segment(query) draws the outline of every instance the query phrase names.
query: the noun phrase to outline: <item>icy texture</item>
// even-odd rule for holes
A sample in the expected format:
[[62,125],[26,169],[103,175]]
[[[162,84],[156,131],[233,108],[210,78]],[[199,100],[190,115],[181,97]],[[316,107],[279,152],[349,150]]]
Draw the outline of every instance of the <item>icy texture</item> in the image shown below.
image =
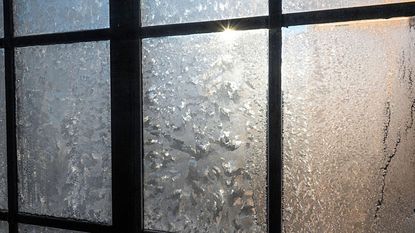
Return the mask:
[[93,42],[65,45],[41,46],[16,49],[17,109],[17,131],[19,182],[19,206],[21,211],[33,213],[84,219],[101,222],[111,222],[111,145],[110,122],[110,81],[109,42]]
[[75,31],[93,29],[105,28],[109,27],[109,0],[14,0],[14,21],[15,35],[23,35],[49,33],[58,32]]
[[4,50],[0,48],[0,209],[7,209],[8,202],[7,201],[7,151],[6,142],[7,144],[6,137],[6,113],[5,90],[4,67]]
[[19,233],[81,233],[81,232],[69,230],[65,230],[61,229],[51,228],[37,226],[21,224],[19,226]]
[[8,223],[3,221],[0,221],[0,233],[9,233],[8,228]]
[[355,7],[373,5],[378,5],[391,3],[414,2],[410,0],[307,0],[309,1],[301,0],[283,0],[283,12],[290,12],[309,11],[340,8],[351,7]]
[[149,25],[170,24],[202,21],[246,17],[268,15],[268,0],[208,0],[210,1],[202,0],[141,0],[142,24],[145,26]]
[[145,228],[177,232],[199,232],[203,233],[228,232],[266,232],[266,132],[268,52],[268,38],[266,30],[243,32],[231,32],[151,39],[143,40],[144,124],[144,196]]
[[283,85],[284,121],[284,232],[334,232],[375,233],[414,232],[415,222],[415,127],[414,123],[415,105],[414,69],[415,65],[415,31],[412,20],[407,19],[368,21],[349,23],[288,28],[283,30]]
[[4,37],[4,22],[3,7],[3,1],[0,1],[0,38]]

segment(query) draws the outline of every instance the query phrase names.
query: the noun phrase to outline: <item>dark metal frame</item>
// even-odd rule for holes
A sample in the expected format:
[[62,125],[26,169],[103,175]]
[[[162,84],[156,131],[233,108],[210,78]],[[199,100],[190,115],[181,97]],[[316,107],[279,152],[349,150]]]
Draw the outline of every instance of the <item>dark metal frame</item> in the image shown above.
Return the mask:
[[[311,24],[411,16],[415,16],[415,2],[306,12],[282,14],[282,0],[269,0],[269,16],[253,17],[225,20],[144,27],[140,27],[140,0],[110,0],[110,28],[75,32],[59,33],[17,37],[13,36],[13,0],[4,0],[4,38],[0,40],[0,48],[4,48],[5,58],[7,140],[8,212],[0,212],[0,220],[9,221],[9,233],[18,233],[17,223],[37,225],[79,231],[103,233],[107,232],[120,233],[157,233],[161,231],[145,230],[143,226],[143,207],[142,193],[143,189],[142,162],[143,153],[142,138],[141,43],[142,38],[217,32],[222,31],[224,25],[240,30],[261,29],[269,29],[269,99],[268,124],[269,128],[268,139],[268,232],[282,232],[282,138],[281,69],[282,27]],[[112,115],[112,137],[113,225],[104,225],[80,220],[28,214],[18,212],[18,176],[17,169],[15,99],[15,80],[14,51],[16,47],[95,41],[110,40],[111,46],[111,93]]]

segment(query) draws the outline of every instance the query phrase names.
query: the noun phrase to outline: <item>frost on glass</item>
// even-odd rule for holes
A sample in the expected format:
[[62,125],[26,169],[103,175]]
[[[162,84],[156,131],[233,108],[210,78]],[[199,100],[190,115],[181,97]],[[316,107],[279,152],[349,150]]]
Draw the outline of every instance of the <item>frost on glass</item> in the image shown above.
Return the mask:
[[266,232],[266,132],[268,51],[266,30],[244,32],[231,32],[150,39],[143,40],[143,82],[144,104],[144,203],[145,228],[177,232]]
[[7,151],[6,142],[7,144],[6,137],[6,111],[5,90],[4,67],[4,50],[0,48],[0,209],[7,209],[8,204],[7,193]]
[[207,1],[193,0],[141,0],[141,6],[142,24],[145,26],[149,25],[170,24],[201,21],[227,19],[232,18],[249,17],[267,15],[268,13],[268,0],[211,0]]
[[105,28],[109,27],[109,0],[13,0],[14,10],[14,21],[15,35],[23,35],[49,33],[60,32]]
[[84,219],[101,222],[111,222],[111,145],[110,122],[110,85],[109,42],[93,42],[63,45],[41,46],[16,49],[16,72],[17,138],[19,182],[19,203],[20,211],[32,213]]
[[413,0],[307,0],[309,1],[301,0],[283,0],[283,12],[289,12],[310,11],[339,8],[352,7],[356,7],[372,5],[378,5],[392,3],[413,2]]
[[3,221],[0,221],[0,233],[9,233],[8,227],[8,223]]
[[415,127],[414,123],[415,115],[415,31],[413,19],[397,19],[311,26],[294,27],[283,30],[283,58],[284,164],[284,197],[283,206],[284,232],[371,232],[376,233],[413,232],[415,224]]
[[81,233],[81,232],[70,230],[66,230],[53,228],[43,227],[31,225],[19,224],[19,233]]
[[4,22],[3,7],[3,1],[0,1],[0,37],[4,37]]

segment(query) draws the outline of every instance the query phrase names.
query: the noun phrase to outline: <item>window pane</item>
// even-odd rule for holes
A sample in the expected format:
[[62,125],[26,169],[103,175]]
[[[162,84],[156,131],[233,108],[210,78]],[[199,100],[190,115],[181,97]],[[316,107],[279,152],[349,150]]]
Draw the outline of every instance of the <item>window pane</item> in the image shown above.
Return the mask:
[[17,107],[17,126],[19,174],[19,206],[21,211],[33,213],[84,219],[102,222],[111,222],[111,146],[110,123],[110,83],[109,42],[93,42],[64,45],[41,46],[16,49]]
[[0,37],[4,37],[4,22],[3,7],[3,1],[0,1]]
[[178,232],[266,232],[266,129],[268,64],[268,33],[265,29],[255,31],[231,32],[149,39],[143,40],[144,144],[144,202],[145,228]]
[[142,24],[145,26],[151,25],[168,24],[203,21],[224,19],[246,17],[268,15],[268,0],[214,0],[206,1],[184,0],[141,0],[142,16]]
[[7,139],[6,130],[6,111],[5,90],[4,67],[4,50],[0,48],[0,209],[7,209],[8,204],[7,193],[7,151],[6,142],[7,144],[6,137]]
[[283,30],[283,82],[284,122],[284,216],[285,232],[412,232],[414,228],[415,172],[415,128],[414,124],[415,104],[415,88],[413,83],[415,71],[415,32],[413,20],[403,19],[396,19],[310,26],[291,27]]
[[81,232],[70,230],[66,230],[53,228],[43,227],[38,226],[30,225],[19,224],[19,233],[81,233]]
[[75,31],[81,30],[105,28],[109,27],[109,0],[24,0],[14,0],[14,16],[15,34],[20,35],[37,34],[58,32]]
[[0,221],[0,233],[7,233],[9,232],[8,227],[8,223],[3,221]]
[[330,9],[350,7],[356,7],[372,5],[378,5],[391,3],[412,2],[414,0],[311,0],[307,1],[301,0],[283,0],[283,12],[289,12],[310,11]]

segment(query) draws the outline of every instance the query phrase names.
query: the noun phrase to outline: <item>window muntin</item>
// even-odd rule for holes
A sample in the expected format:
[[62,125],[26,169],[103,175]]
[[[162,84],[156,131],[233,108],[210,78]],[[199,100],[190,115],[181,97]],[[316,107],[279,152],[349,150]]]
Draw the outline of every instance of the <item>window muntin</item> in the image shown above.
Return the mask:
[[312,0],[308,1],[300,0],[283,0],[283,13],[291,13],[305,11],[311,11],[322,10],[342,8],[353,7],[357,7],[374,5],[387,4],[396,3],[413,2],[413,0]]

